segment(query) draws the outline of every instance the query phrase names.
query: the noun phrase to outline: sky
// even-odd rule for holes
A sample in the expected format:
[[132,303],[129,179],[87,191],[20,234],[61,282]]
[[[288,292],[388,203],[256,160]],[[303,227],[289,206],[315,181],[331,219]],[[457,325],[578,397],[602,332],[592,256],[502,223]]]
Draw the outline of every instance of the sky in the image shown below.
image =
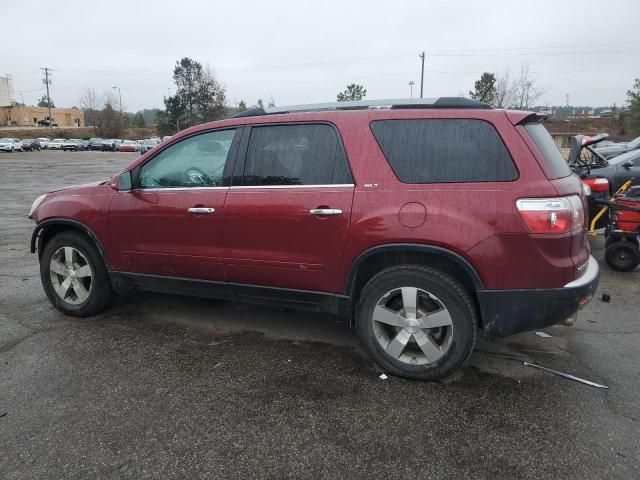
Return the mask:
[[420,95],[420,52],[425,51],[424,97],[466,95],[483,71],[514,74],[526,63],[537,84],[546,91],[539,105],[565,105],[568,96],[570,105],[623,105],[635,78],[640,77],[639,0],[577,1],[517,0],[328,1],[232,0],[220,1],[56,0],[1,0],[1,12],[5,19],[0,47],[0,75],[11,75],[15,100],[34,105],[44,92],[41,67],[52,68],[51,96],[57,107],[77,106],[84,88],[91,88],[101,95],[119,86],[124,108],[129,111],[163,106],[163,96],[176,92],[171,75],[177,59],[187,56],[213,68],[219,81],[225,86],[229,106],[244,99],[248,106],[272,97],[277,105],[335,101],[337,93],[353,82],[365,85],[368,99],[407,98],[411,95],[410,81],[414,81],[413,96]]

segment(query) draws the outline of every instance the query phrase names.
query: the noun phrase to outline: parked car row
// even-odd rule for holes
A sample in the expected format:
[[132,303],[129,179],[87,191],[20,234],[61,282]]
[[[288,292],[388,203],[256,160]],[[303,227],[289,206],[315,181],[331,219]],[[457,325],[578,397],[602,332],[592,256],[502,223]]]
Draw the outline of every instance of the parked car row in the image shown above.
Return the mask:
[[150,150],[163,141],[170,138],[168,135],[161,139],[158,137],[153,137],[146,139],[132,140],[114,139],[92,138],[88,140],[58,138],[50,139],[45,137],[21,139],[9,137],[0,139],[0,151],[10,152],[17,151],[39,151],[44,149],[70,151],[82,151],[86,150],[101,151],[139,152],[144,153]]

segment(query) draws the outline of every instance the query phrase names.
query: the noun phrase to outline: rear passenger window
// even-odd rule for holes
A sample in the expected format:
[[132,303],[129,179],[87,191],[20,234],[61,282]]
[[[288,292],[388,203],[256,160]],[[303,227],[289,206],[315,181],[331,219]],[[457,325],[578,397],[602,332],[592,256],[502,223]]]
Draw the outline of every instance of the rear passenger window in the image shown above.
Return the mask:
[[332,126],[324,124],[302,124],[300,125],[276,125],[252,127],[244,171],[243,184],[251,186],[274,185],[311,185],[334,184],[351,184],[352,180],[345,153],[337,133]]
[[501,139],[492,125],[485,121],[469,119],[419,119],[415,120],[391,120],[375,121],[371,123],[371,129],[391,167],[399,180],[405,183],[490,182],[495,181],[512,181],[518,179],[518,173],[511,157]]

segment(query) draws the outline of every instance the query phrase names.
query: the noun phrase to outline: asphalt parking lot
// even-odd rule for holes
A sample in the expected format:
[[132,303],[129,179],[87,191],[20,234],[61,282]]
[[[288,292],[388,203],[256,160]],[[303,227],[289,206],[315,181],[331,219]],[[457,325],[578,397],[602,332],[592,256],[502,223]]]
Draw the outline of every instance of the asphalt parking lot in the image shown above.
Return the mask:
[[[134,153],[44,152],[0,154],[0,266],[0,479],[74,478],[493,478],[640,478],[640,270],[626,274],[611,272],[603,262],[600,290],[611,295],[610,304],[596,299],[582,312],[575,328],[557,326],[545,330],[552,337],[543,339],[532,332],[496,341],[481,341],[467,366],[445,383],[419,383],[392,377],[380,381],[379,372],[365,356],[354,333],[335,317],[183,297],[149,294],[120,299],[114,307],[93,319],[66,318],[49,305],[40,285],[37,257],[27,251],[33,224],[25,217],[32,200],[39,194],[62,186],[108,178],[136,157]],[[598,389],[523,366],[523,359],[610,386],[608,390]],[[603,238],[592,242],[595,257],[602,260]]]

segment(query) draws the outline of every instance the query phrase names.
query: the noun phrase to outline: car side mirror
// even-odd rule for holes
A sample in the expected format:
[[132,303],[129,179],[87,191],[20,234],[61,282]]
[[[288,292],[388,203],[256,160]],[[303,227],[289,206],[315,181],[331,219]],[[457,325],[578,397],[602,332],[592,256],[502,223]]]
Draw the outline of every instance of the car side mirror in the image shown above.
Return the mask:
[[626,169],[629,169],[633,167],[634,165],[635,164],[631,161],[627,161],[621,165]]
[[132,176],[131,171],[125,171],[118,176],[118,181],[116,190],[121,191],[130,191],[132,188]]

